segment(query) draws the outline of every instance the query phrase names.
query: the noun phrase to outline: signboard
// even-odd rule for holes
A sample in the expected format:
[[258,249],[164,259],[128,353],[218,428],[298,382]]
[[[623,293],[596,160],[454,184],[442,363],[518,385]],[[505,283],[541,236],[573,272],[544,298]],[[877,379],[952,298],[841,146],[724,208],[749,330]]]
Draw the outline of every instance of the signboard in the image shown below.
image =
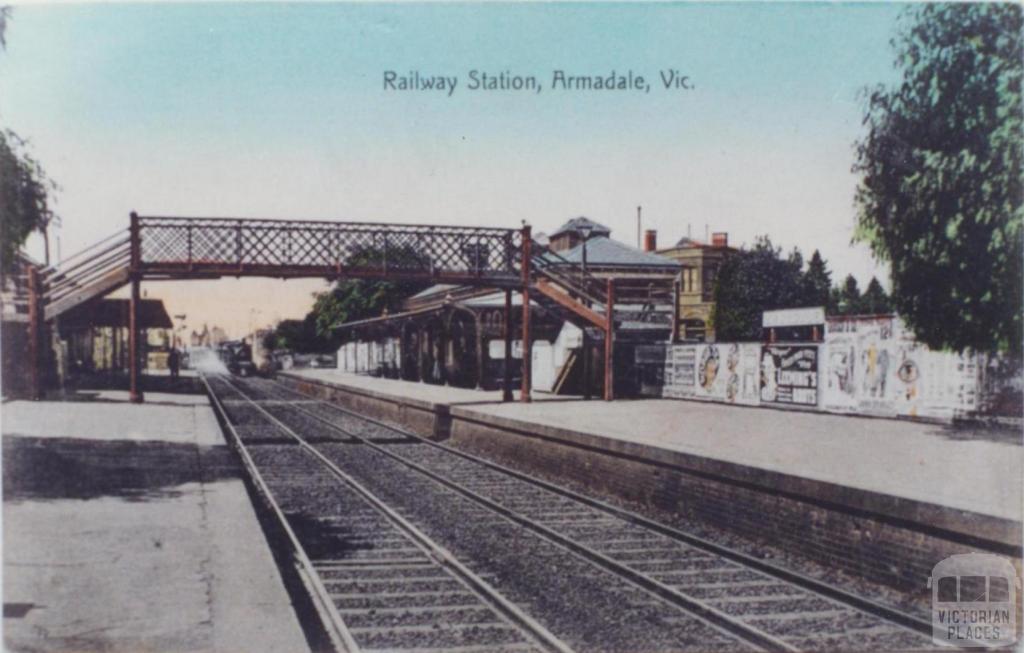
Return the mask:
[[662,345],[637,345],[634,351],[635,359],[635,364],[654,364],[663,365],[666,360],[666,347]]
[[808,326],[821,325],[825,323],[825,307],[809,307],[807,308],[785,309],[780,310],[764,311],[762,324],[764,328]]
[[762,347],[761,366],[761,403],[768,403],[813,406],[817,406],[818,372],[818,348],[814,345],[766,345]]

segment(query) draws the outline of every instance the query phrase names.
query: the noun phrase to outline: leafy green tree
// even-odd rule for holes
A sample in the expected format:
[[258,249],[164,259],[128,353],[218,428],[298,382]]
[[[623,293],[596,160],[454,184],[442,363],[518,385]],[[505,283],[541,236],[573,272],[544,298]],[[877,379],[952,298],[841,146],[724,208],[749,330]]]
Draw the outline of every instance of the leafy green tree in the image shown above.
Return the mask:
[[[332,290],[318,295],[312,312],[314,316],[317,332],[322,335],[331,334],[334,327],[343,323],[380,316],[384,310],[396,312],[404,300],[432,285],[430,281],[346,279],[338,282]],[[392,268],[424,269],[429,265],[428,257],[410,246],[390,248],[387,253],[388,266]],[[365,248],[349,257],[347,265],[353,267],[382,264],[384,260],[384,252],[375,248]]]
[[805,301],[808,306],[823,306],[830,308],[831,273],[817,248],[813,253],[808,265],[808,269],[803,276],[803,293]]
[[[0,273],[6,274],[12,271],[16,262],[16,253],[33,231],[39,231],[46,237],[48,227],[56,218],[50,206],[51,198],[58,186],[48,177],[40,163],[28,153],[27,143],[11,130],[1,129],[0,134]],[[0,7],[0,48],[6,47],[5,33],[10,14],[10,7]]]
[[1021,351],[1022,301],[1022,150],[1022,7],[1013,3],[922,3],[906,10],[893,43],[902,80],[893,88],[878,87],[869,93],[865,121],[868,134],[858,143],[855,169],[862,177],[856,195],[858,210],[857,239],[869,244],[877,257],[892,264],[892,304],[921,341],[934,348]]
[[860,307],[861,312],[868,314],[882,314],[891,312],[892,309],[890,299],[877,278],[873,276],[861,298]]
[[[264,341],[272,349],[288,349],[305,353],[335,351],[342,341],[333,328],[340,324],[379,316],[385,311],[396,312],[405,299],[433,284],[428,281],[357,279],[342,279],[329,291],[317,294],[313,307],[303,320],[283,320]],[[390,269],[406,268],[423,269],[428,265],[428,258],[410,246],[388,248],[386,259]],[[383,251],[373,247],[361,249],[349,256],[344,265],[348,267],[363,267],[383,264],[385,257]]]
[[714,292],[715,304],[712,317],[717,339],[725,341],[732,340],[760,340],[763,311],[781,308],[789,308],[803,305],[804,296],[801,271],[795,256],[783,259],[779,248],[775,247],[766,235],[758,238],[753,249],[741,250],[724,260],[720,268]]
[[287,349],[295,352],[308,353],[324,353],[336,350],[339,343],[328,334],[320,334],[317,330],[315,316],[311,311],[303,320],[290,319],[279,322],[274,331],[264,337],[264,346],[271,350],[278,349]]

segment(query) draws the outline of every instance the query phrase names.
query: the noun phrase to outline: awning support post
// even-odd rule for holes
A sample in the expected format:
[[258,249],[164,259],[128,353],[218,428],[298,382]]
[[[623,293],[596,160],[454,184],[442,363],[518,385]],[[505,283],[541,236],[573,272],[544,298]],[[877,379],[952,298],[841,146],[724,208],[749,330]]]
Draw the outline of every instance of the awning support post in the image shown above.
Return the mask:
[[615,298],[614,279],[610,278],[607,281],[606,316],[605,339],[604,374],[605,380],[604,397],[605,401],[612,401],[614,397],[613,384],[614,331],[614,304]]
[[503,388],[502,402],[511,402],[513,399],[512,382],[512,290],[508,288],[505,293],[504,328],[503,327],[504,349]]

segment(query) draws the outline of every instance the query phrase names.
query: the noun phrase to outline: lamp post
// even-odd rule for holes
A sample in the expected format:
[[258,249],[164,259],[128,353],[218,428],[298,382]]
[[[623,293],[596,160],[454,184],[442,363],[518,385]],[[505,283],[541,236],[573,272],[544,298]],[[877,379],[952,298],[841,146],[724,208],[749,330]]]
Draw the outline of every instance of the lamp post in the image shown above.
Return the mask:
[[580,236],[582,241],[582,271],[585,276],[587,270],[587,242],[593,231],[593,227],[588,224],[583,224],[578,227],[577,232]]
[[[585,400],[591,399],[590,366],[590,345],[587,333],[587,327],[583,325],[581,337],[582,375],[583,394]],[[581,259],[581,287],[587,273],[587,242],[593,231],[593,227],[585,223],[578,227],[577,232],[580,236],[582,242]]]

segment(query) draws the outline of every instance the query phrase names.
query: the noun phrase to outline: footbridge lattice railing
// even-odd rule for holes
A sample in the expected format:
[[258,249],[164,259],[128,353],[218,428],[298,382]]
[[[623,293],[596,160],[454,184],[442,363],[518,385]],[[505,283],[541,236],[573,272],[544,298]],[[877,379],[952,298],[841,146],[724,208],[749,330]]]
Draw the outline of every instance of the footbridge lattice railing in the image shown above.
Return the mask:
[[518,230],[497,228],[345,222],[139,216],[134,222],[139,245],[137,267],[143,275],[182,278],[200,275],[341,276],[359,277],[424,278],[455,282],[490,283],[498,287],[521,284],[522,233]]

